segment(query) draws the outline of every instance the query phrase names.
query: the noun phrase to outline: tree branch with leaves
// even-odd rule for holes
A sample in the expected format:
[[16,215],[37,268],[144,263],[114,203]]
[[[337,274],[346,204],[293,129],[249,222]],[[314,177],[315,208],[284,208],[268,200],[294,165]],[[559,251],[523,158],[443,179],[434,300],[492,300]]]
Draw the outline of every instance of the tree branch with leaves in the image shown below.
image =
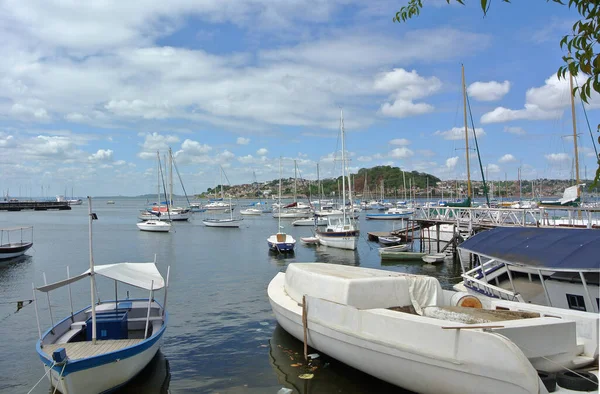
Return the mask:
[[[574,87],[573,94],[578,95],[584,103],[588,103],[593,91],[600,93],[600,53],[595,45],[600,43],[600,2],[587,0],[545,0],[550,2],[576,9],[581,18],[572,26],[572,33],[563,36],[560,42],[560,47],[567,50],[568,54],[562,57],[565,65],[560,66],[557,72],[558,79],[565,79],[569,71],[574,77],[581,73],[588,77],[581,86]],[[404,22],[419,15],[423,7],[423,0],[409,0],[408,4],[400,8],[393,18],[393,22]],[[493,0],[480,0],[483,16],[487,15]],[[594,183],[591,187],[595,187],[600,179],[600,157],[598,157],[598,168],[596,172]],[[464,5],[466,0],[445,0],[449,5],[452,1]],[[498,0],[499,2],[510,3],[510,0]],[[600,132],[600,125],[598,125],[598,132]],[[600,145],[600,136],[597,141]]]

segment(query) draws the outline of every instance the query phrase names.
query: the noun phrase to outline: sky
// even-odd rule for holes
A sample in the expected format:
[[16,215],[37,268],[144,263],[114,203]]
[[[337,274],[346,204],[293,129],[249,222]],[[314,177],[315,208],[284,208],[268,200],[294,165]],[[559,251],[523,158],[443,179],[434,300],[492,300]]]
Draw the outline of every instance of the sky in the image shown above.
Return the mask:
[[[283,178],[293,177],[296,162],[298,176],[309,179],[322,178],[341,176],[340,114],[343,109],[346,155],[351,172],[379,165],[397,166],[407,171],[427,172],[444,179],[466,179],[461,63],[464,67],[470,107],[482,162],[490,180],[516,179],[519,166],[523,178],[570,178],[573,171],[573,133],[568,82],[555,76],[565,54],[558,44],[579,16],[564,5],[539,1],[492,2],[488,15],[484,17],[478,1],[447,5],[445,0],[428,0],[420,16],[403,24],[391,22],[396,11],[408,1],[312,0],[193,0],[150,1],[0,0],[0,188],[4,195],[53,197],[58,194],[81,196],[133,196],[156,192],[157,150],[163,156],[170,147],[187,193],[200,193],[220,183],[220,166],[225,174],[224,185],[279,179],[280,164]],[[596,168],[593,148],[580,101],[575,102],[581,178],[592,177]],[[595,94],[586,109],[594,132],[600,120],[600,100]],[[470,150],[472,179],[482,179],[474,150]],[[175,192],[182,191],[176,178]]]

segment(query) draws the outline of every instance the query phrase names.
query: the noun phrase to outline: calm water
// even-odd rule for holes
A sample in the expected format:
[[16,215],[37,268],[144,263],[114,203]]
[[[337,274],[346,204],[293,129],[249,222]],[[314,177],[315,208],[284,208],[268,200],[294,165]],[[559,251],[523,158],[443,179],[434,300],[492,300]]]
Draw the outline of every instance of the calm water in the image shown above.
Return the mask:
[[[304,370],[290,366],[302,358],[302,344],[277,327],[265,290],[270,280],[292,262],[326,262],[432,275],[438,277],[445,288],[456,282],[460,272],[449,263],[434,267],[421,263],[381,265],[376,244],[366,241],[367,231],[390,231],[395,221],[367,221],[361,216],[361,238],[357,252],[298,244],[294,256],[282,257],[268,251],[266,238],[277,231],[277,221],[268,214],[258,217],[246,217],[240,229],[205,228],[200,220],[205,213],[199,213],[189,222],[175,224],[175,232],[166,234],[142,232],[136,228],[138,210],[144,206],[146,199],[116,199],[116,205],[107,205],[105,199],[95,199],[93,203],[100,220],[94,222],[94,257],[96,264],[152,261],[156,253],[159,270],[165,275],[167,266],[172,266],[167,308],[170,318],[161,353],[139,377],[119,392],[126,393],[159,393],[168,390],[174,393],[277,393],[283,386],[297,393],[402,393],[402,390],[363,374],[327,357],[321,357],[315,365],[314,379],[308,381],[297,378]],[[42,285],[44,271],[49,283],[65,278],[67,265],[73,275],[89,268],[87,201],[69,211],[25,212],[0,212],[0,227],[34,225],[34,246],[24,258],[0,266],[0,362],[0,393],[27,392],[45,372],[34,348],[38,335],[33,303],[14,315],[15,305],[7,302],[32,299],[31,284]],[[69,313],[67,288],[50,293],[54,321],[61,319]],[[81,281],[71,286],[75,309],[90,305],[89,281]],[[114,299],[114,282],[98,277],[100,299]],[[42,331],[51,326],[45,295],[38,293]],[[292,227],[291,220],[281,221],[295,238],[311,235],[311,227]],[[146,293],[121,285],[119,296],[130,289],[130,296],[148,297]],[[47,394],[50,385],[44,379],[34,392]],[[162,299],[162,290],[156,297]]]

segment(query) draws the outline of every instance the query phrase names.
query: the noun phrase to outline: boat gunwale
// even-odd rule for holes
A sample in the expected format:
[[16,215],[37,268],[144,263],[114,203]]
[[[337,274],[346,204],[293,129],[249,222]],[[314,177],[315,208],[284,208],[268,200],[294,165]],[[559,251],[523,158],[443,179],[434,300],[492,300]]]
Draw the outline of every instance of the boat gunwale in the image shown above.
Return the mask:
[[[142,340],[136,344],[110,352],[73,360],[69,359],[63,369],[63,365],[55,365],[50,355],[46,353],[41,345],[42,340],[56,327],[72,317],[67,316],[48,329],[42,334],[42,338],[36,341],[36,350],[41,360],[45,366],[50,367],[55,371],[62,374],[63,377],[82,370],[100,366],[116,361],[116,354],[123,353],[123,356],[117,358],[120,360],[135,356],[148,349],[162,338],[168,322],[168,312],[164,311],[161,328],[155,333],[153,332],[151,336]],[[73,314],[73,316],[84,312],[91,307],[91,304]],[[126,301],[138,301],[147,302],[149,299],[129,299]],[[158,301],[153,300],[160,308],[164,308]],[[115,301],[107,301],[100,304],[106,304],[115,303]],[[92,341],[83,341],[87,343]]]

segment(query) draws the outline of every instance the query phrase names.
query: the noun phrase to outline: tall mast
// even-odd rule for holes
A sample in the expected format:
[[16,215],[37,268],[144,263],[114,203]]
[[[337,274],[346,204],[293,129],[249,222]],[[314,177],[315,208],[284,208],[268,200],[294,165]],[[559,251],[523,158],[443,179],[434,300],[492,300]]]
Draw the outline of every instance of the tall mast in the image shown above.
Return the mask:
[[281,161],[281,157],[280,155],[279,164],[279,173],[280,177],[279,182],[279,199],[278,204],[279,202],[278,213],[278,229],[277,233],[281,232],[281,208],[282,203],[281,201],[282,183],[282,179],[281,181],[282,176]]
[[322,199],[321,186],[319,170],[319,164],[317,161],[317,191],[319,202],[319,206],[322,207]]
[[172,151],[170,147],[169,148],[169,196],[169,200],[167,203],[168,206],[172,205],[173,199],[173,164]]
[[346,221],[345,197],[345,139],[344,134],[343,113],[343,109],[341,109],[341,115],[340,124],[342,144],[342,201],[343,223],[347,222]]
[[92,213],[92,199],[88,195],[89,223],[89,245],[90,267],[90,288],[91,292],[92,324],[92,344],[95,345],[96,343],[96,321],[95,298],[95,288],[94,265],[92,243],[92,223],[94,219],[95,214]]
[[298,201],[297,200],[297,167],[296,160],[294,160],[294,175],[295,173],[294,180],[294,202]]
[[407,195],[406,184],[405,173],[406,172],[402,171],[403,179],[404,198],[405,202],[407,202],[408,204]]
[[223,184],[223,170],[221,165],[220,167],[220,183],[221,195],[221,199],[224,199]]
[[579,198],[580,194],[579,186],[580,182],[579,172],[578,149],[577,141],[576,120],[575,107],[573,89],[573,77],[570,71],[569,73],[570,79],[570,90],[571,106],[572,116],[573,134],[574,150],[575,170],[575,174],[577,189],[577,195]]
[[471,183],[470,172],[469,149],[468,127],[467,116],[467,103],[466,86],[464,70],[464,65],[461,65],[462,73],[463,100],[464,120],[465,137],[466,155],[467,180],[467,197],[470,198],[471,196]]
[[157,203],[160,210],[160,185],[161,181],[160,176],[160,159],[159,152],[157,149]]

